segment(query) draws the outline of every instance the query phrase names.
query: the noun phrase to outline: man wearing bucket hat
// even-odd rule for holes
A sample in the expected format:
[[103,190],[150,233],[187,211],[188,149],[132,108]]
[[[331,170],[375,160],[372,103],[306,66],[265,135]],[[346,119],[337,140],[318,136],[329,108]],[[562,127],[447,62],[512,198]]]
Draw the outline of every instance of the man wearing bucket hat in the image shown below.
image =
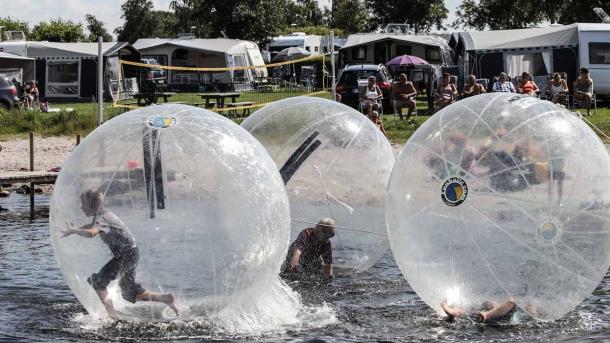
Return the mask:
[[329,218],[324,218],[313,228],[307,228],[300,232],[296,240],[290,246],[285,260],[281,269],[282,276],[296,276],[298,275],[311,276],[323,275],[330,280],[333,276],[332,257],[332,245],[330,240],[335,234],[335,229],[336,225],[334,220]]

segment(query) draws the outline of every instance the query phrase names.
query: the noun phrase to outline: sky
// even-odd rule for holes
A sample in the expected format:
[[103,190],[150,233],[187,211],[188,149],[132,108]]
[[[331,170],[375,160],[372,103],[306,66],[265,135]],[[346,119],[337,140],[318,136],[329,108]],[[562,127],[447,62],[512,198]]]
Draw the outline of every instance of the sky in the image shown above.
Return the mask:
[[[27,21],[31,27],[44,20],[47,21],[51,19],[59,17],[77,22],[84,22],[84,16],[89,13],[94,15],[100,20],[104,22],[109,32],[113,33],[114,29],[122,25],[121,14],[121,6],[125,0],[0,0],[0,17],[8,16],[12,18]],[[461,2],[461,0],[445,0],[445,4],[449,10],[449,17],[446,23],[451,23],[455,17],[454,13],[456,8]],[[168,10],[171,0],[152,0],[156,9]],[[330,6],[330,0],[318,0],[321,7]]]

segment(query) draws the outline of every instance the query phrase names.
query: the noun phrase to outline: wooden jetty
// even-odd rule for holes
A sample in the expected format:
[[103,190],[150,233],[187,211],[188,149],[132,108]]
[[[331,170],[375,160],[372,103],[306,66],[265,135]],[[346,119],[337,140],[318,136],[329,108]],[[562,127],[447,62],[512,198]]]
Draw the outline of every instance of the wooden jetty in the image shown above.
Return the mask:
[[[60,172],[34,171],[34,135],[31,131],[29,135],[30,147],[30,171],[0,171],[0,185],[7,184],[29,184],[30,190],[30,215],[33,216],[35,204],[35,185],[40,184],[54,184]],[[77,135],[76,140],[76,145],[80,144],[80,135]]]

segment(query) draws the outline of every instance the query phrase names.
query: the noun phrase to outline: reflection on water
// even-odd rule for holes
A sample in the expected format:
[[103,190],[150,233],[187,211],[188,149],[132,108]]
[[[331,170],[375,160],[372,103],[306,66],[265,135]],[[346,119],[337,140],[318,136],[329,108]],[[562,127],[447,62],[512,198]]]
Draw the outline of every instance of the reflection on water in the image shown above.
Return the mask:
[[[259,339],[271,341],[316,338],[326,340],[390,340],[399,341],[432,340],[510,341],[567,340],[610,340],[610,275],[606,277],[591,297],[561,320],[547,323],[518,323],[495,326],[476,325],[467,321],[445,322],[438,317],[421,301],[404,280],[389,252],[370,270],[352,277],[339,277],[330,284],[311,285],[297,282],[290,285],[301,293],[305,303],[313,305],[308,312],[301,314],[301,322],[285,328],[283,332],[274,332],[253,336],[219,334],[212,322],[137,323],[99,321],[87,316],[66,285],[56,265],[48,233],[48,197],[38,195],[36,216],[30,221],[28,196],[13,195],[0,200],[0,206],[8,208],[8,212],[0,212],[0,341],[25,342],[59,340],[81,341],[100,340],[192,340],[209,338],[218,339]],[[332,322],[332,312],[336,313],[339,322]]]

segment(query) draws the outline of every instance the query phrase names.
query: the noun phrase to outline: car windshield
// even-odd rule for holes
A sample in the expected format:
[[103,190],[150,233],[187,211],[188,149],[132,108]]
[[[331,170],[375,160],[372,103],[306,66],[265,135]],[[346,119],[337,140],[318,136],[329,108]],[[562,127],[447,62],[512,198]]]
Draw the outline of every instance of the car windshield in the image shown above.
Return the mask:
[[0,88],[6,88],[12,85],[12,84],[9,80],[4,77],[0,77]]
[[378,81],[385,81],[386,77],[382,73],[381,71],[373,70],[355,70],[351,71],[344,71],[341,76],[340,82],[351,84],[357,84],[359,80],[367,80],[371,76],[375,76]]

